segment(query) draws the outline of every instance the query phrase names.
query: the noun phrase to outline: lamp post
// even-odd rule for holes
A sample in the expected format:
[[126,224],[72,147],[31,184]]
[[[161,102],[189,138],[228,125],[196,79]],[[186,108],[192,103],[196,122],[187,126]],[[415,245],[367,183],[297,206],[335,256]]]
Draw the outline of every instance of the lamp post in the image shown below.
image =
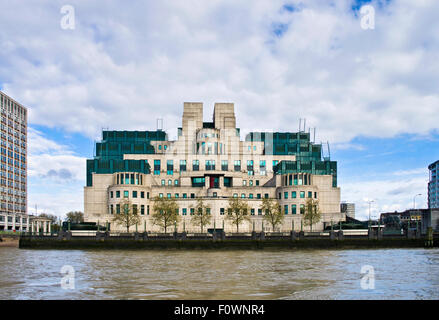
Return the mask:
[[417,196],[421,196],[423,194],[418,193],[420,194],[416,194],[413,199],[414,206],[413,207],[415,210],[416,208],[416,202],[415,201]]
[[369,227],[370,229],[371,221],[371,203],[375,201],[374,200],[370,200],[368,201],[369,205]]

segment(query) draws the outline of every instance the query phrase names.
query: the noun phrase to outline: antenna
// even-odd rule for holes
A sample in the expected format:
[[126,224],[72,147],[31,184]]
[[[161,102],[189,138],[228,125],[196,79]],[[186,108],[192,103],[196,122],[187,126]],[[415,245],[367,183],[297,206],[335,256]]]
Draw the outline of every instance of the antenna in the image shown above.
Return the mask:
[[304,133],[306,129],[306,118],[304,118],[304,131],[303,129]]
[[157,131],[163,131],[163,119],[161,118],[157,118]]
[[328,155],[330,160],[330,150],[329,141],[327,141],[328,151]]
[[302,118],[300,118],[299,121],[299,132],[301,132],[301,124]]
[[316,127],[314,127],[314,133],[313,142],[315,145],[315,139],[316,131]]

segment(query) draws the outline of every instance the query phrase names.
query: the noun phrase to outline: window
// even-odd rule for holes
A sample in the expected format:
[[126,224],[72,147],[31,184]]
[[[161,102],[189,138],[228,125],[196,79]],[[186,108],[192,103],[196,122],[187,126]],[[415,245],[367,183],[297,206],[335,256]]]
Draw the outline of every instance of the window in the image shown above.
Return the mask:
[[206,171],[215,170],[215,160],[206,160],[205,163],[205,169]]
[[258,215],[262,215],[262,209],[258,209]]
[[133,204],[132,209],[133,214],[137,214],[137,204]]
[[180,160],[180,172],[182,172],[186,171],[186,160]]
[[256,186],[259,186],[259,180],[256,180]]
[[296,198],[297,196],[296,191],[292,191],[292,198]]
[[199,171],[199,160],[193,160],[193,171]]
[[145,209],[144,205],[141,205],[141,215],[144,215],[145,213]]
[[187,215],[187,208],[183,208],[182,211],[182,215]]
[[168,181],[168,186],[172,186],[172,181],[170,178]]
[[190,197],[193,198],[195,198],[195,194],[193,193],[191,193]]
[[163,193],[160,193],[159,196],[159,198],[163,198]]
[[190,215],[194,215],[195,209],[194,208],[190,208]]
[[151,206],[147,205],[147,215],[151,214],[150,213],[150,207]]
[[179,185],[179,181],[177,180],[175,180],[174,183],[175,186],[178,186]]
[[224,187],[231,187],[232,185],[232,178],[230,177],[224,177]]
[[120,198],[120,191],[116,191],[116,198]]
[[154,160],[154,175],[160,175],[161,167],[160,160]]
[[110,191],[110,198],[113,198],[113,191]]
[[125,184],[129,184],[129,174],[125,174]]
[[281,193],[278,193],[278,199],[281,199]]
[[164,145],[164,150],[167,150],[167,145]]
[[167,160],[167,175],[173,175],[173,160]]
[[205,185],[205,177],[192,177],[191,180],[192,183],[192,187],[204,187]]
[[137,198],[137,191],[133,191],[132,194],[132,196],[133,198]]
[[253,160],[247,160],[247,167],[248,175],[254,175],[254,173]]
[[128,198],[129,196],[129,191],[124,191],[124,198]]
[[306,205],[302,204],[300,206],[300,214],[304,214],[305,212],[305,206]]
[[160,151],[162,149],[162,145],[159,145],[158,148]]
[[284,192],[284,199],[288,199],[288,192]]
[[134,174],[131,174],[130,176],[130,180],[131,184],[134,184]]
[[238,198],[238,194],[236,193],[234,193],[233,196],[234,198]]
[[300,198],[305,198],[305,192],[304,191],[300,191]]
[[260,160],[260,175],[266,175],[266,161],[264,160]]
[[265,193],[264,196],[264,198],[268,199],[269,198],[269,194],[267,193]]
[[177,192],[175,195],[175,198],[179,198],[179,194]]
[[284,212],[286,216],[288,213],[288,205],[284,205]]
[[144,191],[141,191],[140,196],[141,194],[141,198],[145,198],[145,194]]
[[241,198],[245,198],[245,194],[243,192],[241,195]]
[[[113,205],[110,205],[110,214],[113,214]],[[1,222],[1,218],[0,220]]]
[[253,180],[249,180],[249,186],[253,186]]
[[116,214],[120,214],[120,204],[116,204]]
[[148,191],[147,194],[147,199],[149,199],[150,195]]
[[251,210],[251,215],[255,215],[255,210],[253,207]]
[[183,193],[183,198],[187,198],[187,194],[185,193]]
[[164,186],[165,186],[165,181],[163,178],[161,181],[161,185]]
[[247,185],[247,181],[245,180],[241,181],[243,182],[243,186],[246,186]]
[[317,192],[314,192],[314,198],[317,199]]
[[170,199],[171,197],[171,193],[167,193],[167,198]]
[[249,195],[249,199],[253,199],[253,194],[251,192]]
[[273,160],[272,164],[273,168],[273,172],[274,171],[276,166],[279,162],[278,160]]
[[224,171],[228,171],[228,161],[226,160],[222,160],[221,163],[221,170]]
[[297,212],[297,206],[298,205],[294,204],[292,206],[292,214],[296,214]]
[[261,199],[261,194],[259,192],[257,195],[257,199]]
[[308,198],[312,198],[312,191],[308,191]]
[[216,198],[217,196],[217,192],[213,192],[213,197]]
[[220,215],[224,215],[225,209],[224,208],[220,208]]
[[235,160],[234,163],[234,171],[241,171],[241,161],[239,160]]
[[298,175],[296,174],[294,174],[294,185],[298,185]]

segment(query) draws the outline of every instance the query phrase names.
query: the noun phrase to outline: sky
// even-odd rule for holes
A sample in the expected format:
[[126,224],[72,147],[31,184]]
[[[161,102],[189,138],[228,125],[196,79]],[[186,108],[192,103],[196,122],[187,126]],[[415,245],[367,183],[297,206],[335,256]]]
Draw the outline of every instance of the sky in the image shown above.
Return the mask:
[[[204,121],[211,121],[214,102],[233,102],[242,137],[248,131],[298,131],[300,118],[306,118],[307,127],[316,128],[316,142],[329,142],[331,159],[338,161],[338,184],[341,189],[341,200],[356,203],[357,218],[366,219],[369,213],[368,201],[372,199],[371,215],[376,217],[381,212],[412,208],[415,194],[416,207],[427,207],[428,164],[439,159],[439,0],[380,0],[238,1],[234,0],[138,1],[74,1],[40,0],[12,1],[0,0],[0,90],[29,108],[28,204],[30,213],[45,212],[61,216],[72,210],[83,210],[83,188],[85,184],[85,159],[93,157],[94,141],[100,140],[102,128],[117,130],[156,130],[156,118],[163,118],[165,128],[172,139],[181,123],[184,101],[204,102]],[[362,28],[362,5],[372,6],[375,12],[373,29]],[[66,12],[60,9],[68,3],[74,10],[74,29],[65,28]]]

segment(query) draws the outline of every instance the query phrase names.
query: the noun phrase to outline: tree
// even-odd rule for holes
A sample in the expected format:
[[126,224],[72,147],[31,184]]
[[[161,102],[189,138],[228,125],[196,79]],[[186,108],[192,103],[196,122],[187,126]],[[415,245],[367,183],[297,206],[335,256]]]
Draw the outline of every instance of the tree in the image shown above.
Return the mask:
[[67,220],[68,222],[75,223],[80,223],[84,222],[84,213],[80,211],[71,211],[66,214]]
[[261,208],[264,213],[265,213],[263,217],[266,221],[272,225],[273,231],[275,230],[276,226],[282,224],[284,220],[285,215],[281,208],[281,206],[278,202],[273,199],[264,198],[262,202]]
[[204,204],[203,200],[202,199],[198,199],[196,204],[194,208],[195,210],[194,214],[191,219],[191,221],[194,225],[199,226],[200,226],[201,232],[202,234],[203,232],[203,228],[211,222],[210,206]]
[[121,213],[116,213],[112,221],[120,224],[126,227],[128,233],[130,227],[139,223],[140,222],[140,218],[138,214],[133,212],[131,202],[128,200],[124,200],[120,202]]
[[251,219],[249,214],[250,208],[247,203],[248,202],[243,201],[238,198],[230,198],[228,202],[228,209],[227,207],[228,214],[226,217],[226,219],[231,221],[232,224],[236,225],[237,231],[238,233],[239,231],[239,226],[242,222],[246,221],[250,221]]
[[153,201],[154,201],[152,217],[153,223],[165,229],[165,233],[167,232],[167,228],[172,225],[176,225],[180,220],[180,216],[178,215],[178,211],[179,207],[175,199],[165,198],[156,197]]
[[305,208],[305,212],[303,217],[304,223],[305,225],[309,225],[312,232],[312,228],[313,224],[317,223],[320,221],[321,217],[321,212],[319,208],[319,205],[318,200],[315,200],[311,198],[310,198],[306,201]]

